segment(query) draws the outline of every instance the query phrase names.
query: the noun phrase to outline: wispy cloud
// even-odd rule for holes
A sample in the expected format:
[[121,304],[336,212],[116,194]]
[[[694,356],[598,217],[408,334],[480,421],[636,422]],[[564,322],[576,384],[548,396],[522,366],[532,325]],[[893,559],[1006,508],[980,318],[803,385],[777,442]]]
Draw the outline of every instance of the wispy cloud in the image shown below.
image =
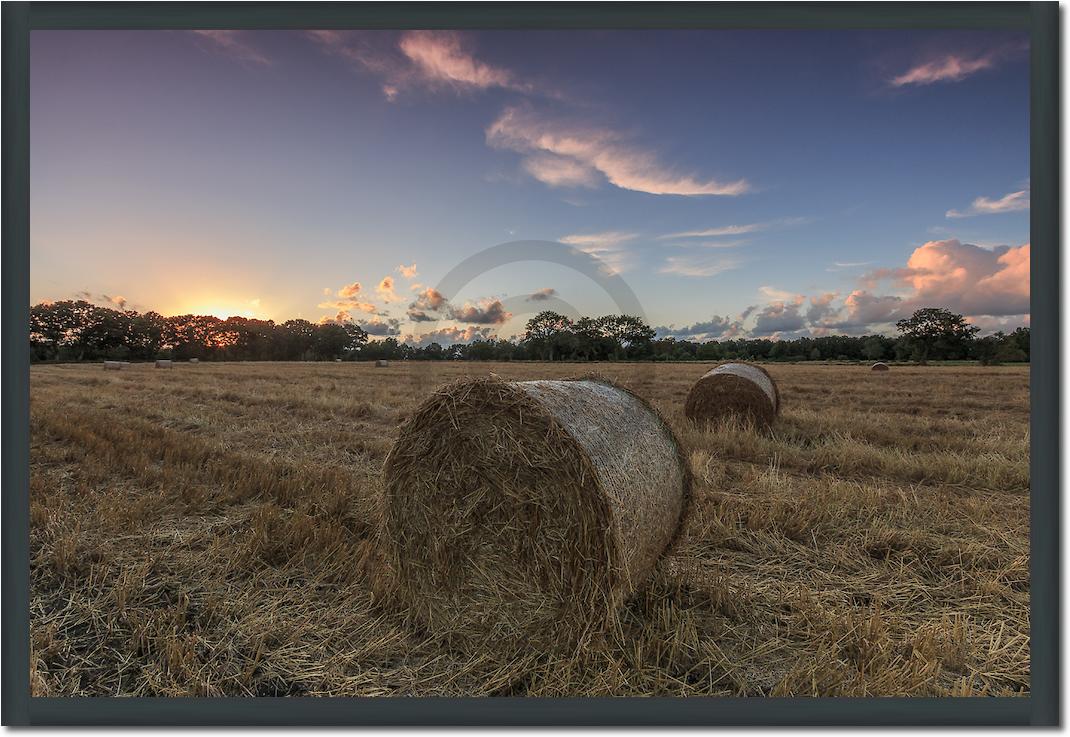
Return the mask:
[[407,266],[402,264],[397,267],[397,271],[404,277],[407,279],[412,279],[418,276],[416,261]]
[[472,53],[463,47],[461,34],[451,31],[409,31],[402,35],[399,44],[400,51],[412,62],[425,81],[451,86],[458,89],[480,89],[499,88],[520,91],[531,91],[531,85],[517,80],[510,71],[477,60]]
[[603,271],[610,274],[616,274],[629,270],[633,265],[633,256],[627,249],[625,244],[637,238],[638,234],[620,231],[604,231],[606,232],[567,235],[559,238],[560,242],[573,246],[599,260]]
[[461,93],[493,89],[501,89],[519,92],[535,92],[537,88],[531,83],[520,79],[510,70],[479,60],[470,47],[468,37],[455,31],[412,30],[404,32],[391,43],[395,36],[381,31],[354,31],[318,30],[306,32],[307,37],[319,44],[327,52],[383,77],[382,92],[392,102],[406,89],[417,86],[432,90],[446,89]]
[[[709,228],[669,233],[658,236],[658,240],[702,238],[714,238],[728,236],[743,235],[804,224],[810,222],[812,218],[804,217],[793,217],[755,223],[723,225]],[[710,242],[709,246],[718,247],[717,242]]]
[[194,35],[211,43],[216,50],[223,52],[241,62],[267,66],[271,65],[272,61],[246,41],[244,31],[236,30],[192,30]]
[[[487,144],[495,148],[515,151],[525,156],[524,169],[540,181],[551,186],[576,186],[601,177],[618,188],[651,194],[692,196],[711,195],[739,195],[749,190],[749,184],[744,179],[728,182],[681,173],[661,163],[654,154],[632,143],[619,133],[610,129],[556,119],[537,114],[529,108],[510,106],[486,130]],[[551,156],[554,164],[547,164],[545,156]]]
[[665,263],[660,270],[661,273],[690,277],[711,277],[724,272],[738,268],[742,263],[740,259],[728,257],[705,257],[673,256],[666,259]]
[[948,82],[959,81],[977,72],[994,66],[996,58],[992,52],[971,57],[954,54],[947,54],[914,66],[905,72],[892,78],[889,83],[895,87],[910,85],[926,85],[938,82]]
[[1021,190],[1009,193],[998,199],[993,199],[982,196],[976,198],[967,209],[962,211],[951,209],[946,212],[946,218],[961,218],[987,214],[995,214],[1028,210],[1030,206],[1030,190]]
[[342,311],[356,310],[370,314],[375,314],[379,309],[373,304],[354,299],[339,299],[326,301],[317,304],[320,309],[330,309]]
[[870,265],[872,263],[867,261],[868,262],[833,262],[830,266],[826,268],[826,271],[833,272],[858,268]]

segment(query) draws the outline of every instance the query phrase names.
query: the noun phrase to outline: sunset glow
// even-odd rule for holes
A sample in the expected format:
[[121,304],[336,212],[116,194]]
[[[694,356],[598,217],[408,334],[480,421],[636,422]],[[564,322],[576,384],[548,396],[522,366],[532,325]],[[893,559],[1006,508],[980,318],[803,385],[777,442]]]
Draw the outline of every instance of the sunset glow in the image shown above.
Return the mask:
[[372,336],[419,344],[518,335],[546,302],[528,296],[554,293],[557,308],[595,315],[617,310],[611,298],[584,276],[537,257],[472,277],[459,293],[426,297],[454,267],[483,250],[508,241],[560,241],[586,253],[630,287],[658,336],[711,340],[736,336],[777,339],[832,334],[889,333],[907,310],[935,302],[982,325],[1028,325],[1030,216],[1028,40],[1014,31],[465,31],[138,31],[34,31],[31,47],[31,301],[82,299],[116,310],[357,324]]

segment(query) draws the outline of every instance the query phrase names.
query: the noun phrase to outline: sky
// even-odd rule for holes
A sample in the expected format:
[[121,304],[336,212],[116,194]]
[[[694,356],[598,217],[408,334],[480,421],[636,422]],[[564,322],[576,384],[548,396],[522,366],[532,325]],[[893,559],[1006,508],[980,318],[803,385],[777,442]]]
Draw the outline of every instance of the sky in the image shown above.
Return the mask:
[[[1029,324],[1029,45],[1025,32],[957,31],[210,31],[33,31],[31,41],[31,301],[83,298],[122,309],[358,323],[372,334],[423,344],[522,334],[526,320],[547,307],[578,316],[621,312],[605,281],[542,258],[565,245],[593,256],[601,274],[627,284],[658,335],[694,340],[894,332],[894,321],[921,307],[948,307],[989,332]],[[488,247],[524,240],[527,259],[473,274],[457,293],[443,294],[443,280],[454,267]]]

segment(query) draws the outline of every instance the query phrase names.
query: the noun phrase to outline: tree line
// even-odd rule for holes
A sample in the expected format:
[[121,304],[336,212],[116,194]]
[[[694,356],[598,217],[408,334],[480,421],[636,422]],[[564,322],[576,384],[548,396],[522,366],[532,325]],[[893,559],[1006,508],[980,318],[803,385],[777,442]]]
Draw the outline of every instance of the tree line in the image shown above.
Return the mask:
[[612,315],[574,320],[552,311],[543,311],[528,320],[524,334],[516,340],[489,338],[447,346],[435,342],[418,346],[390,337],[373,340],[360,326],[351,322],[314,323],[301,319],[278,322],[234,316],[224,319],[208,315],[163,316],[151,311],[143,313],[102,307],[83,300],[34,304],[30,316],[30,344],[32,361],[79,361],[109,359],[150,360],[157,358],[216,360],[425,360],[710,361],[733,360],[788,361],[838,360],[849,361],[910,360],[924,363],[930,360],[977,360],[985,364],[1029,360],[1029,328],[977,338],[978,329],[948,310],[928,307],[897,323],[898,337],[880,335],[800,337],[791,339],[741,338],[701,341],[656,338],[656,331],[636,316]]

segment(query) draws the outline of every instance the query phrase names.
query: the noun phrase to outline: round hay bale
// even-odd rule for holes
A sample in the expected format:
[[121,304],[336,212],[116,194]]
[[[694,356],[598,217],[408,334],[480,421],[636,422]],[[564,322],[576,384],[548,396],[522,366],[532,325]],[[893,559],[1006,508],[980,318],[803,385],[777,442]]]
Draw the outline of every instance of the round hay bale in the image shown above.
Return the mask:
[[197,358],[190,358],[189,361],[189,363],[194,364],[199,363],[199,359]]
[[872,365],[871,370],[874,371],[889,371],[889,366],[882,362],[877,362]]
[[763,367],[742,363],[727,363],[716,367],[705,374],[690,388],[685,405],[685,416],[694,422],[709,422],[728,417],[748,418],[764,428],[770,426],[780,412],[780,397],[778,388],[772,377]]
[[649,579],[656,563],[676,539],[690,501],[691,479],[688,463],[672,431],[652,408],[635,395],[600,379],[511,382],[485,378],[458,382],[438,389],[405,423],[384,467],[385,492],[384,547],[393,572],[392,591],[417,622],[433,633],[462,648],[567,650],[579,647],[608,626],[619,606]]
[[155,368],[162,368],[173,369],[173,361],[168,359],[159,359],[155,361]]
[[106,360],[103,362],[104,370],[122,370],[125,362],[118,361]]
[[375,367],[389,367],[390,363],[388,360],[380,359],[375,361]]

